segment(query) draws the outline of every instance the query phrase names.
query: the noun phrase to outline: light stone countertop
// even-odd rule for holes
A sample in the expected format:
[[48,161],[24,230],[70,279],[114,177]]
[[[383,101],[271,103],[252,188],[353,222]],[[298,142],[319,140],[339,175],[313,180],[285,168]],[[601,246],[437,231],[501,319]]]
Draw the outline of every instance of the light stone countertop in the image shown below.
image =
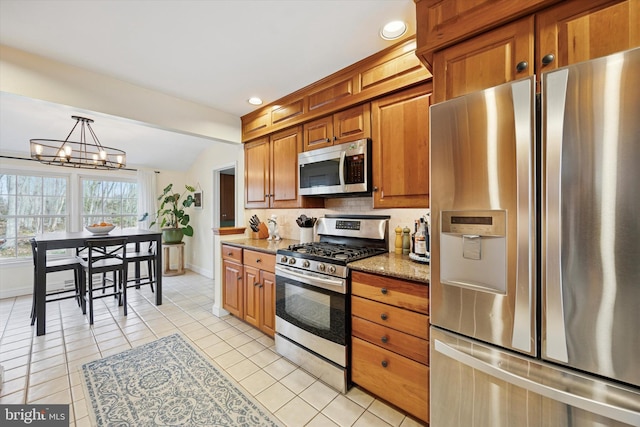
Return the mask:
[[270,241],[266,239],[256,239],[247,238],[243,239],[223,241],[222,244],[225,245],[240,247],[244,249],[254,250],[275,255],[278,249],[286,249],[288,246],[299,243],[298,240],[284,239],[277,241]]
[[[419,263],[411,260],[408,255],[397,255],[394,253],[386,253],[380,255],[348,263],[348,267],[353,270],[393,277],[401,279],[414,281],[428,285],[430,274],[430,265]],[[258,239],[244,238],[246,239],[230,240],[222,242],[223,245],[228,245],[271,254],[276,254],[277,249],[286,249],[288,246],[299,243],[298,240],[288,239],[283,239],[279,241],[269,241],[265,239]]]
[[428,285],[430,276],[430,265],[416,262],[411,260],[408,255],[398,255],[394,253],[387,253],[348,263],[348,267],[352,270],[387,276],[414,281]]

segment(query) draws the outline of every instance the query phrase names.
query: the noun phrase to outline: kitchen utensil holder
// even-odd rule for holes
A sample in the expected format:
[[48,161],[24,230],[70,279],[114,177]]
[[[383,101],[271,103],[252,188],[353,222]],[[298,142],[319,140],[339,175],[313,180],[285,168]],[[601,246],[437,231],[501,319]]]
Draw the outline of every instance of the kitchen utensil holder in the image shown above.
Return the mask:
[[254,239],[265,239],[269,237],[269,233],[267,225],[263,222],[260,222],[257,232],[252,232],[251,234],[251,238]]
[[300,243],[306,243],[313,242],[314,240],[314,234],[313,227],[301,227],[300,230]]

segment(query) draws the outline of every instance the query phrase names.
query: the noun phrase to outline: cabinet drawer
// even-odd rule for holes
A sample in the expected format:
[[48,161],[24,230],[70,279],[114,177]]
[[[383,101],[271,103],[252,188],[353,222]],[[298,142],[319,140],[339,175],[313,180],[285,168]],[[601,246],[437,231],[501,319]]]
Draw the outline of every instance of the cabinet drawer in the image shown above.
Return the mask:
[[237,262],[242,263],[242,254],[243,250],[242,248],[226,245],[222,245],[222,259],[232,260]]
[[244,265],[248,265],[269,272],[274,273],[275,269],[275,255],[249,250],[244,250]]
[[393,305],[428,315],[429,298],[428,297],[428,286],[384,276],[373,275],[354,271],[352,274],[352,294],[384,303]]
[[353,382],[415,416],[428,422],[429,404],[429,368],[422,364],[396,354],[355,337],[352,341],[352,378]]
[[429,341],[425,339],[419,338],[372,322],[355,316],[352,319],[352,335],[362,339],[393,352],[409,358],[423,364],[429,365]]
[[355,296],[351,296],[352,308],[352,315],[358,317],[368,320],[377,324],[385,326],[426,340],[428,336],[429,319],[427,315],[413,312],[393,306],[373,301]]

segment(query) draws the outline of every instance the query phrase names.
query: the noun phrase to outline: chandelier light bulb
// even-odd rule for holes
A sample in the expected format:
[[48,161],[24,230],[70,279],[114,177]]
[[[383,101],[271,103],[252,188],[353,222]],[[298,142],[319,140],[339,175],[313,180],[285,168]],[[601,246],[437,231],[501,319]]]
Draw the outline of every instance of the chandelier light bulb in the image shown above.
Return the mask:
[[72,152],[72,149],[70,145],[65,145],[64,147],[64,151],[66,155],[66,157],[70,157]]
[[107,156],[107,155],[106,151],[102,150],[101,150],[99,154],[100,154],[100,159],[102,160],[106,160]]
[[38,144],[37,143],[34,147],[35,151],[37,155],[41,155],[43,151],[43,149],[42,145]]

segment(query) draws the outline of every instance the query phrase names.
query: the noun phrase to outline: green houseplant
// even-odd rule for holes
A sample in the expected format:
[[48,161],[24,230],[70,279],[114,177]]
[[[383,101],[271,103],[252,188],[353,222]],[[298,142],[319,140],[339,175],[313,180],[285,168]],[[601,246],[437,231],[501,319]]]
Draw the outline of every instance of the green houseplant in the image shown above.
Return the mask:
[[195,190],[194,186],[185,185],[185,189],[182,194],[172,192],[173,184],[169,184],[158,198],[161,203],[156,215],[156,219],[151,223],[151,227],[159,221],[162,231],[164,243],[180,243],[184,235],[189,236],[193,236],[194,231],[191,225],[189,225],[190,218],[184,209],[190,207],[195,201],[193,194]]

